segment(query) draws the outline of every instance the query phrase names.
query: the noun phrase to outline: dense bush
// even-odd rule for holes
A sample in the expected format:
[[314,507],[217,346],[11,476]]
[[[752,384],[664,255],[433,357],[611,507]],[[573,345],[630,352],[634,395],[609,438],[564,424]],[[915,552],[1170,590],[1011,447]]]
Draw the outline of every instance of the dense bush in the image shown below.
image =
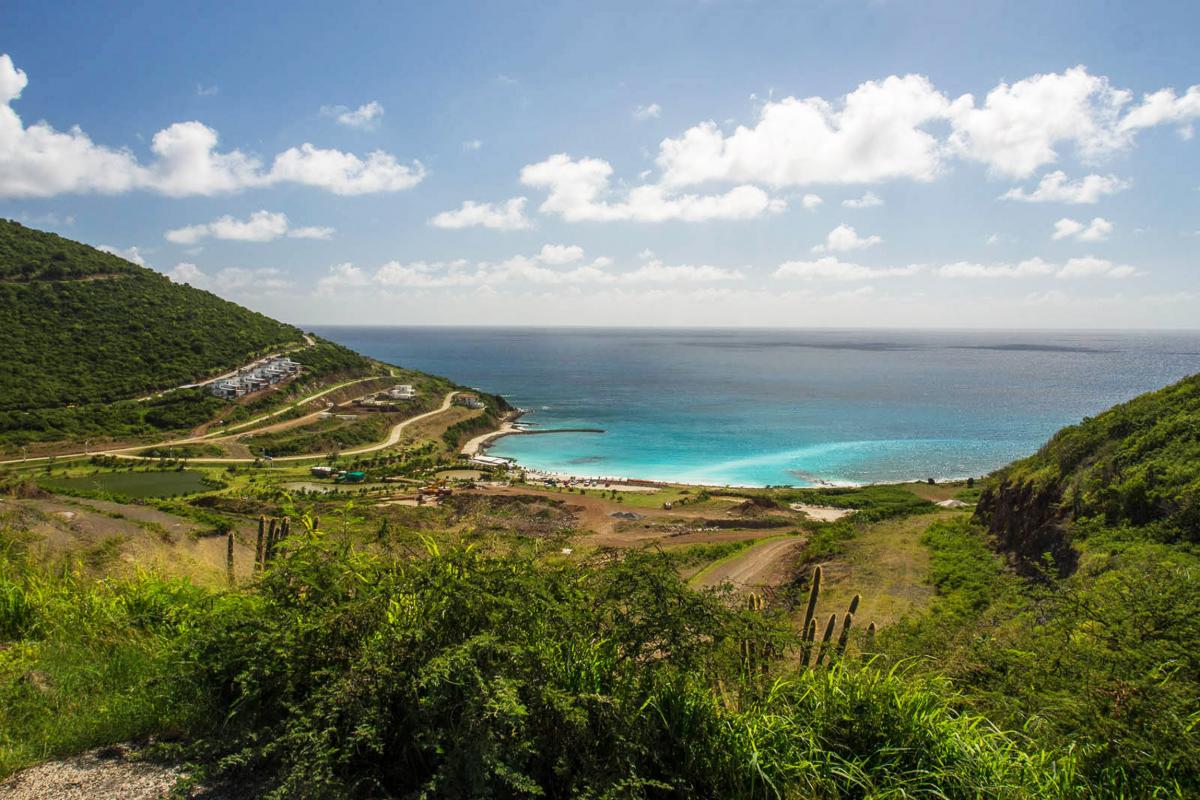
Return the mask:
[[71,439],[78,442],[89,437],[125,438],[168,431],[180,431],[190,429],[210,419],[227,404],[202,389],[189,389],[173,392],[141,402],[131,400],[63,407],[13,411],[0,411],[0,446],[18,446],[35,442]]
[[[1068,760],[1026,754],[1013,739],[948,708],[945,686],[853,664],[804,673],[747,671],[740,657],[742,640],[782,648],[790,634],[768,617],[729,609],[718,596],[693,592],[677,578],[668,558],[640,554],[609,565],[548,564],[520,555],[487,556],[461,548],[402,563],[356,551],[347,544],[303,534],[287,541],[258,586],[212,593],[143,576],[129,581],[95,581],[34,569],[11,550],[0,549],[0,611],[9,648],[0,655],[0,773],[30,760],[155,731],[190,733],[190,753],[213,780],[232,779],[272,797],[801,797],[1012,798],[1077,796]],[[39,674],[42,688],[31,687],[29,674]]]
[[373,368],[374,364],[371,360],[347,348],[332,342],[321,340],[316,345],[298,351],[292,355],[293,359],[305,366],[307,375],[321,376],[340,373],[356,375],[365,374]]
[[716,597],[692,592],[662,557],[636,556],[602,569],[546,565],[520,557],[492,558],[461,550],[402,565],[388,565],[325,540],[299,541],[267,575],[259,597],[227,597],[187,638],[184,670],[215,690],[212,701],[222,720],[202,751],[229,771],[263,777],[279,797],[408,796],[445,797],[776,797],[977,797],[983,787],[996,798],[1058,793],[1051,763],[1028,758],[1006,738],[947,710],[939,688],[864,668],[780,676],[778,680],[749,679],[742,669],[737,644],[743,638],[781,642],[788,636],[763,618],[729,610]]
[[786,490],[775,494],[781,500],[856,510],[856,519],[874,521],[935,509],[933,503],[919,497],[902,485],[881,484],[856,487],[836,487]]
[[323,420],[298,428],[250,436],[243,440],[255,455],[285,456],[310,453],[319,454],[375,443],[385,439],[391,423],[388,417],[364,414],[354,421],[332,418]]

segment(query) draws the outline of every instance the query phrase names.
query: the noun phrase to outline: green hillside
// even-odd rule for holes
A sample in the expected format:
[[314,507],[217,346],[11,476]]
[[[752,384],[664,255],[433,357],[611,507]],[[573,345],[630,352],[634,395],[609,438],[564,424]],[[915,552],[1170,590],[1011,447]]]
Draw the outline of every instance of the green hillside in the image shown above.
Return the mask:
[[1060,431],[1035,455],[1012,465],[1000,475],[1010,483],[1030,481],[1059,487],[1072,517],[1101,517],[1109,525],[1154,526],[1157,536],[1167,539],[1183,537],[1194,539],[1200,532],[1200,508],[1196,501],[1200,488],[1200,374],[1155,392],[1149,393]]
[[930,527],[922,541],[930,550],[936,600],[931,613],[886,632],[888,655],[955,683],[961,709],[983,715],[1002,728],[1020,729],[1048,751],[1068,743],[1094,797],[1200,797],[1200,598],[1200,376],[1192,376],[1164,389],[1140,396],[1057,433],[1038,453],[1000,470],[986,481],[973,524],[966,518]]
[[187,383],[242,363],[255,354],[301,340],[301,331],[192,287],[176,284],[161,274],[60,236],[27,228],[13,221],[0,220],[0,350],[5,354],[0,372],[0,411],[31,410],[126,399]]
[[1050,551],[1063,575],[1075,568],[1072,542],[1096,526],[1125,530],[1126,537],[1163,542],[1200,542],[1200,374],[1155,392],[1148,393],[1058,432],[1039,452],[997,472],[983,492],[977,515],[999,539],[1003,548],[1026,560],[1036,559]]

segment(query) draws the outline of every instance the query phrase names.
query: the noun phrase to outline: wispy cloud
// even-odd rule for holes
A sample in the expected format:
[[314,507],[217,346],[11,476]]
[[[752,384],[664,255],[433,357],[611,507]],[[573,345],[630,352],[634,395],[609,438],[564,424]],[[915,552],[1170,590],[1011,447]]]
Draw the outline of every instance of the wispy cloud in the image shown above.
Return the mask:
[[636,106],[632,113],[635,120],[642,121],[660,118],[662,111],[661,106],[657,103],[651,103],[647,105],[640,105]]
[[363,130],[372,130],[378,127],[384,113],[384,108],[378,101],[371,101],[355,108],[339,105],[323,106],[320,111],[322,116],[333,118],[338,124],[348,127]]

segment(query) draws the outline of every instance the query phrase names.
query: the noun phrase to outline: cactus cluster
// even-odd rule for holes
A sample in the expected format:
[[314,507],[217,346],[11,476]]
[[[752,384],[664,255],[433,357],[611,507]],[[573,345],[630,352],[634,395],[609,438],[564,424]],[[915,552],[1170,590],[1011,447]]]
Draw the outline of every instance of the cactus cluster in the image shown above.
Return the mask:
[[[765,675],[767,671],[770,660],[774,655],[774,646],[770,643],[748,638],[740,640],[741,656],[745,670],[750,676],[760,672]],[[746,607],[749,611],[761,613],[765,610],[766,602],[764,597],[756,593],[752,593],[746,597]]]
[[[838,626],[838,613],[830,614],[819,639],[816,610],[820,594],[823,573],[821,566],[816,566],[813,572],[808,600],[804,616],[799,657],[801,667],[806,668],[832,664],[834,660],[843,657],[847,648],[855,614],[861,601],[861,595],[855,595],[841,619],[841,629],[835,641],[834,634]],[[769,662],[777,653],[776,647],[772,642],[757,638],[746,638],[739,641],[743,666],[748,676],[766,675]],[[763,613],[766,607],[765,597],[756,593],[750,593],[746,599],[746,609],[752,612]],[[873,621],[867,627],[865,649],[870,649],[877,627]]]
[[[862,595],[854,595],[842,619],[842,627],[835,644],[832,636],[837,626],[838,616],[835,612],[830,615],[820,639],[817,639],[818,620],[816,618],[816,609],[820,593],[823,569],[819,565],[814,568],[803,622],[800,661],[803,667],[811,666],[815,667],[832,661],[844,655],[849,639],[850,632]],[[873,638],[876,623],[872,622],[867,629],[868,640]]]
[[290,535],[290,518],[284,517],[280,519],[274,518],[268,519],[264,514],[259,520],[256,547],[256,570],[261,571],[267,567],[273,559],[278,543]]

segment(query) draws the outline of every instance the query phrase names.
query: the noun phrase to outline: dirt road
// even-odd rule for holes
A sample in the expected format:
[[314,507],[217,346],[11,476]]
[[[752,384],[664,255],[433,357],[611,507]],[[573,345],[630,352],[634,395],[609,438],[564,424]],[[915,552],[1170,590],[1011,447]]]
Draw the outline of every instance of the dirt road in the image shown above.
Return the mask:
[[703,572],[694,579],[694,585],[701,587],[717,586],[727,580],[739,589],[757,586],[777,585],[787,578],[787,566],[791,556],[804,546],[806,540],[795,535],[782,538],[773,538],[751,547],[746,551]]

